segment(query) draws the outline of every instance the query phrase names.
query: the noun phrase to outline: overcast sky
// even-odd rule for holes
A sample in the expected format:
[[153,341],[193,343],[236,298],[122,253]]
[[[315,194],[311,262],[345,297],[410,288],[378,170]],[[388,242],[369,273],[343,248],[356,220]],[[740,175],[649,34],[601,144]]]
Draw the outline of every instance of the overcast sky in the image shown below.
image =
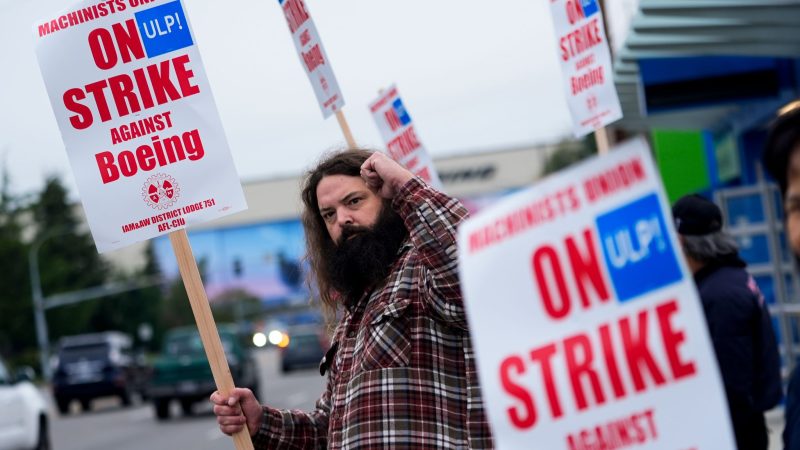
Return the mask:
[[[381,88],[396,83],[423,143],[434,157],[553,142],[571,135],[570,119],[564,96],[549,8],[546,0],[394,0],[306,0],[346,101],[343,111],[358,143],[382,148],[381,139],[367,107]],[[323,121],[315,96],[301,65],[277,0],[184,0],[238,171],[242,181],[297,174],[309,167],[323,150],[344,145],[344,139],[335,117]],[[48,174],[60,174],[75,196],[75,183],[35,57],[31,25],[66,8],[67,2],[53,0],[0,0],[0,163],[9,169],[13,193],[28,193],[38,190]],[[613,0],[608,3],[613,35],[625,29],[636,0]]]

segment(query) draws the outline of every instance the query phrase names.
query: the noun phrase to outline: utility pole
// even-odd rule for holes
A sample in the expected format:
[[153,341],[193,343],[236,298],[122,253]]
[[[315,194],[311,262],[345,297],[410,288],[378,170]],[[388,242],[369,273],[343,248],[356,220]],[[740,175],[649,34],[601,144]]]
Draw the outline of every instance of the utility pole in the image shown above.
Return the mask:
[[37,340],[40,351],[40,361],[42,373],[45,380],[50,381],[52,378],[49,362],[49,356],[50,352],[48,330],[45,313],[38,263],[38,251],[44,241],[51,236],[45,235],[34,243],[29,250],[29,274],[31,282]]
[[40,352],[40,360],[42,375],[47,382],[52,381],[52,374],[49,362],[51,350],[47,323],[45,314],[47,309],[63,306],[152,286],[162,284],[163,280],[158,276],[144,278],[130,282],[117,282],[75,291],[57,294],[45,297],[42,291],[38,257],[38,253],[42,245],[48,240],[59,235],[70,234],[69,230],[61,228],[55,228],[44,234],[32,244],[28,254],[31,285],[37,341]]

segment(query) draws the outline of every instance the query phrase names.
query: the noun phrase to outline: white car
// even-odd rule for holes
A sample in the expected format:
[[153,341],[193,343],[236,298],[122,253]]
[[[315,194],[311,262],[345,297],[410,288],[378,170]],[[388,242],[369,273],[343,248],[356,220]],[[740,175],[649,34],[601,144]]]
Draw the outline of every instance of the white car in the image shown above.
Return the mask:
[[[12,378],[3,362],[0,358],[0,450],[50,450],[48,406],[42,394],[31,382],[25,371],[21,371],[19,376]],[[29,368],[27,373],[32,372]]]

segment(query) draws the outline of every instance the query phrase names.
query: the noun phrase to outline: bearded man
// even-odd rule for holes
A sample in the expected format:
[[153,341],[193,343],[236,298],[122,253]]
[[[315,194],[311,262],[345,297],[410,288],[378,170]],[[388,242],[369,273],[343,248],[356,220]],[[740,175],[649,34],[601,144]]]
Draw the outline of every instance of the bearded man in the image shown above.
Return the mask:
[[349,149],[326,158],[307,174],[302,193],[304,209],[302,218],[306,236],[308,257],[322,302],[341,317],[332,339],[333,344],[320,366],[321,374],[328,373],[328,383],[313,411],[283,410],[261,405],[249,389],[236,388],[227,398],[216,392],[210,397],[222,432],[232,435],[247,426],[256,449],[335,449],[360,448],[425,449],[486,449],[494,447],[484,410],[457,272],[456,228],[469,214],[460,202],[432,188],[383,153]]

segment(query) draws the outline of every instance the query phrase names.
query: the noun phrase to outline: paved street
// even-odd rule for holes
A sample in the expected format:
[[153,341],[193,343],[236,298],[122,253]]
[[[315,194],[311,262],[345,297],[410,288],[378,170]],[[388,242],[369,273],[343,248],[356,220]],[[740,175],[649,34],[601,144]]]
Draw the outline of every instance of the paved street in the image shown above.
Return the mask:
[[[229,450],[234,448],[232,439],[219,432],[209,404],[198,404],[193,417],[183,417],[178,404],[173,404],[172,420],[157,423],[151,404],[140,403],[130,408],[121,408],[116,398],[96,400],[90,413],[81,413],[75,402],[73,415],[61,416],[53,409],[52,437],[54,450],[166,450],[181,449],[204,450]],[[323,389],[325,379],[314,369],[293,372],[285,376],[277,370],[278,357],[274,351],[261,351],[258,355],[261,372],[262,389],[261,400],[277,407],[310,409]]]
[[[88,413],[80,413],[76,403],[73,415],[62,417],[53,409],[54,422],[52,432],[54,450],[168,450],[181,449],[204,450],[230,450],[234,448],[232,440],[219,432],[209,404],[198,404],[193,417],[183,417],[177,404],[173,405],[172,420],[157,423],[151,405],[140,403],[131,408],[121,408],[116,399],[95,401],[93,410]],[[263,390],[261,400],[277,407],[311,409],[324,386],[325,379],[313,368],[284,375],[279,372],[278,355],[274,351],[266,350],[258,353]],[[781,450],[780,436],[783,426],[782,409],[778,408],[767,414],[770,431],[770,450]]]

